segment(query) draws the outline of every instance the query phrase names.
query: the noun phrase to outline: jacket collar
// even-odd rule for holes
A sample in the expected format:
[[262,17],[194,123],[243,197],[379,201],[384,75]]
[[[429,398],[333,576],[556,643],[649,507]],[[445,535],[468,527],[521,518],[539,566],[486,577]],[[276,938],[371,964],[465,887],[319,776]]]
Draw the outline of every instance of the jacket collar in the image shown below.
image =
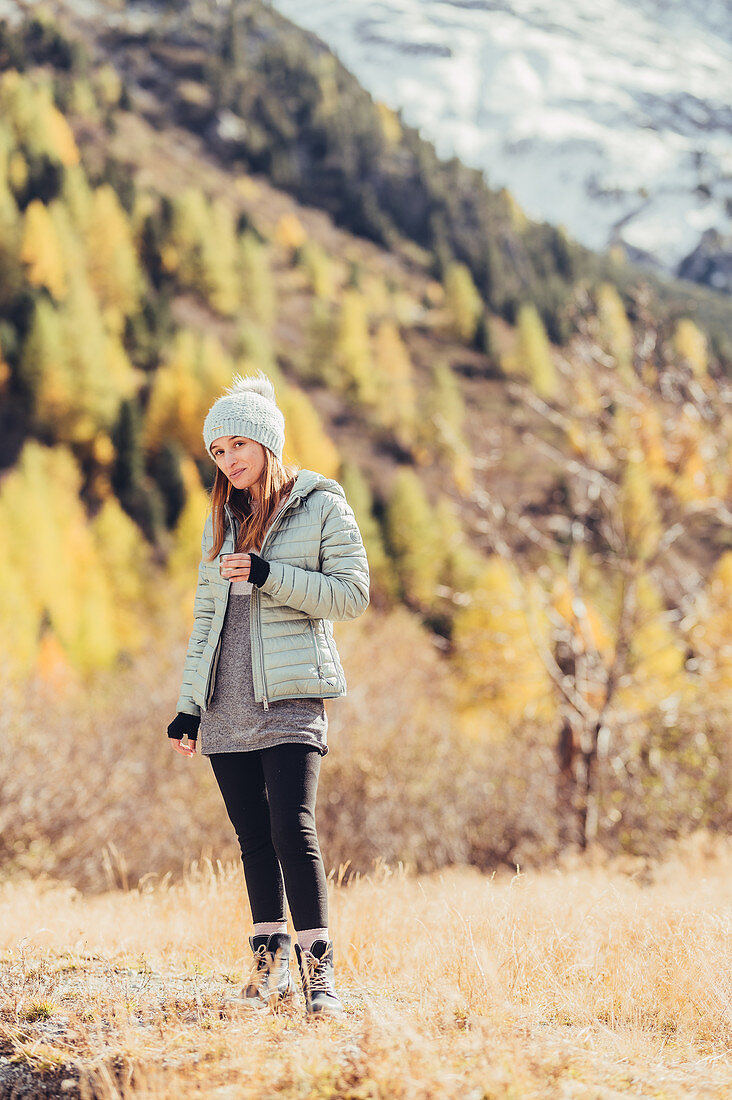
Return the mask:
[[[298,506],[310,493],[317,489],[324,489],[345,498],[344,490],[336,480],[328,478],[315,471],[305,469],[301,469],[296,476],[293,488],[288,499],[283,507],[282,511]],[[227,502],[224,502],[224,510],[232,531],[236,530],[233,514]]]
[[313,491],[317,489],[323,489],[337,494],[345,498],[345,494],[339,483],[333,479],[328,478],[315,471],[304,469],[298,472],[290,497],[291,501],[295,499],[303,499]]

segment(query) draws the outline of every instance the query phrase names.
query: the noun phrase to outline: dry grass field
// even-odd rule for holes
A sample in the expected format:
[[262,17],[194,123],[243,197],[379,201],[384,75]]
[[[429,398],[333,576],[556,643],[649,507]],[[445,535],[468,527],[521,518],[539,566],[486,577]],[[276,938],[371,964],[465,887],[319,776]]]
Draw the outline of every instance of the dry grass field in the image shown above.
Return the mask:
[[281,1098],[285,1100],[466,1098],[486,1100],[560,1097],[599,1100],[628,1096],[672,1100],[693,1096],[722,1100],[732,1095],[732,841],[698,833],[658,864],[587,857],[554,869],[487,876],[460,866],[420,877],[383,864],[343,885],[331,878],[331,926],[336,946],[336,980],[348,1012],[344,1020],[307,1020],[301,1007],[253,1016],[229,1003],[248,965],[248,920],[240,864],[193,866],[179,883],[151,877],[135,889],[88,896],[53,882],[11,881],[0,887],[0,1096]]

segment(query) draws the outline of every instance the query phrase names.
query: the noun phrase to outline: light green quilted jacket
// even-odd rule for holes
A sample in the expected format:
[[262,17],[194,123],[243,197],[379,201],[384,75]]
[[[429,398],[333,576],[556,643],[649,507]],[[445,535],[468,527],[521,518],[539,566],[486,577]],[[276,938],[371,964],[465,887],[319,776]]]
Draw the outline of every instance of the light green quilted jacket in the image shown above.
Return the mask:
[[[270,563],[270,572],[262,587],[253,587],[251,597],[251,643],[255,699],[266,709],[272,700],[307,697],[330,698],[347,694],[347,682],[334,641],[332,621],[353,619],[362,613],[369,604],[369,568],[361,536],[352,510],[339,483],[310,470],[299,471],[292,492],[267,529],[259,554]],[[235,551],[236,520],[227,503],[225,536],[220,555],[208,563],[205,557],[213,545],[212,513],[207,516],[202,539],[202,553],[194,602],[194,624],[189,641],[177,711],[199,716],[212,697],[220,648],[220,638],[232,580],[220,576],[220,556]]]

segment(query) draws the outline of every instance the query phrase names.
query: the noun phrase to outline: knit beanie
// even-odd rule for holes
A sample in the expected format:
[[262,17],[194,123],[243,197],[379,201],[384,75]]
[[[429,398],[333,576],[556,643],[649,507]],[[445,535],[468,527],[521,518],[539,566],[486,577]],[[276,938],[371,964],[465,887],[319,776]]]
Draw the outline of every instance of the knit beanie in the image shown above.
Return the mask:
[[285,423],[283,414],[276,403],[274,387],[271,381],[261,369],[257,376],[242,377],[239,373],[233,376],[234,385],[226,388],[225,393],[211,407],[204,421],[203,436],[207,452],[214,462],[210,449],[211,442],[222,436],[241,436],[257,441],[269,449],[281,462],[285,436]]

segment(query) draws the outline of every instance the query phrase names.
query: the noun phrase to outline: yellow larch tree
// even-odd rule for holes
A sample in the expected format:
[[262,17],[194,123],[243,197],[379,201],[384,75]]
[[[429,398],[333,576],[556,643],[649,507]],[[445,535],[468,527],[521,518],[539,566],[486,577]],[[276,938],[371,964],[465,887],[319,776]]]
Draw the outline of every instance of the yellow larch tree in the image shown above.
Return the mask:
[[201,260],[203,271],[204,290],[208,301],[215,310],[224,316],[229,317],[236,315],[240,302],[240,290],[238,269],[237,240],[233,217],[229,204],[220,197],[216,197],[210,205],[209,214],[209,229],[201,244]]
[[[185,503],[172,534],[172,542],[167,561],[167,576],[180,594],[190,594],[195,582],[197,567],[201,557],[202,535],[206,518],[210,507],[210,496],[203,486],[196,465],[191,457],[184,454],[181,459],[180,468],[186,495]],[[190,601],[185,604],[188,617],[186,628],[193,624],[193,600],[191,594]]]
[[1,347],[0,350],[0,395],[3,394],[10,379],[10,368],[4,356]]
[[55,300],[59,301],[66,295],[68,284],[66,267],[62,250],[55,227],[48,208],[37,198],[28,203],[23,220],[23,233],[20,254],[20,258],[26,266],[27,281],[33,286],[46,288]]
[[94,89],[97,98],[102,105],[107,108],[116,106],[120,99],[123,87],[122,81],[116,69],[110,64],[103,64],[94,71],[93,78]]
[[200,335],[185,329],[177,332],[163,364],[156,371],[144,422],[143,435],[145,449],[155,451],[164,439],[177,440],[189,454],[199,454],[203,446],[202,425],[208,410],[224,388],[232,383],[233,362],[215,337]]
[[523,303],[519,309],[517,321],[517,338],[516,355],[519,372],[525,375],[538,395],[546,399],[553,399],[558,393],[558,378],[545,329],[534,303]]
[[632,364],[633,360],[633,331],[623,304],[616,287],[609,283],[602,283],[598,288],[596,297],[597,303],[598,337],[602,346],[613,358],[620,374],[626,382],[633,378]]
[[44,77],[28,77],[13,70],[7,70],[0,78],[0,117],[6,118],[12,126],[20,144],[24,145],[30,153],[49,156],[54,161],[68,167],[79,163],[79,152],[71,129],[65,118],[54,104],[51,83]]
[[59,197],[50,203],[49,210],[65,269],[70,274],[69,283],[78,271],[86,268],[85,246],[83,239],[75,224],[71,210],[63,198]]
[[351,461],[345,461],[341,469],[340,481],[356,517],[367,554],[372,594],[375,589],[390,601],[396,600],[398,585],[390,560],[387,554],[380,526],[373,513],[373,496],[367,480],[357,465]]
[[75,424],[68,438],[81,441],[95,438],[98,427],[109,429],[114,422],[121,401],[134,395],[142,380],[141,372],[133,368],[118,338],[106,330],[98,302],[84,274],[80,272],[74,274],[62,313],[67,381],[66,416]]
[[646,561],[656,552],[662,533],[661,518],[643,454],[638,446],[630,450],[623,463],[619,493],[619,514],[622,520],[628,554],[632,560]]
[[92,197],[93,193],[86,176],[83,166],[80,164],[70,167],[64,172],[61,196],[65,207],[68,211],[71,222],[75,230],[83,238],[85,236],[92,209]]
[[20,292],[25,282],[24,266],[19,256],[22,237],[22,219],[7,180],[3,178],[2,166],[3,160],[4,139],[8,137],[7,131],[0,120],[0,270],[2,274],[0,281],[0,309],[6,309]]
[[338,326],[337,320],[328,303],[315,298],[307,324],[304,345],[298,366],[298,372],[304,378],[321,382],[338,390],[339,378],[335,360],[335,352]]
[[[550,588],[550,605],[554,615],[552,624],[552,647],[555,658],[561,647],[573,654],[574,670],[563,668],[564,675],[571,675],[573,690],[584,700],[589,712],[598,715],[607,700],[608,674],[615,654],[617,641],[607,614],[616,610],[610,606],[616,596],[606,578],[603,590],[597,583],[597,570],[589,561],[588,556],[580,551],[578,557],[583,560],[579,572],[579,583],[571,582],[565,572],[552,577]],[[583,721],[581,716],[573,712],[571,721],[575,726]],[[584,718],[585,724],[592,727],[596,719]],[[598,591],[598,600],[591,591],[594,586]],[[589,584],[585,581],[589,572],[590,576]]]
[[362,294],[357,289],[349,289],[342,296],[333,356],[338,387],[345,394],[360,404],[373,405],[377,398],[377,389],[374,373],[367,312]]
[[679,357],[690,367],[694,375],[698,378],[704,378],[707,374],[709,354],[707,340],[704,334],[690,318],[682,318],[677,323],[673,337],[674,348]]
[[336,477],[340,466],[340,457],[336,446],[325,430],[319,414],[305,392],[295,386],[287,386],[278,388],[278,402],[285,418],[286,425],[284,458],[285,463],[295,463],[304,468],[316,470],[327,477]]
[[297,257],[298,265],[304,273],[309,287],[317,299],[329,301],[335,297],[335,284],[333,263],[327,253],[319,243],[308,239],[303,244],[298,250]]
[[105,184],[94,191],[85,234],[86,240],[87,269],[91,285],[101,306],[106,325],[109,331],[119,335],[123,330],[125,319],[139,308],[143,281],[127,215],[111,185]]
[[291,256],[306,243],[307,235],[298,216],[293,212],[287,212],[280,216],[274,229],[274,242]]
[[32,502],[24,490],[17,466],[0,481],[0,527],[5,534],[0,540],[0,584],[4,593],[0,605],[0,666],[5,684],[18,675],[25,675],[32,671],[37,657],[41,623],[41,609],[35,596],[36,588],[32,578],[28,576],[27,554],[22,547],[39,538],[39,531],[33,523]]
[[96,550],[96,558],[113,589],[115,597],[111,615],[115,642],[118,647],[134,651],[141,646],[145,638],[146,620],[141,619],[140,611],[148,586],[144,583],[151,566],[150,549],[133,521],[123,510],[114,497],[108,497],[90,524]]
[[376,99],[376,106],[380,125],[382,133],[389,145],[396,145],[400,140],[402,136],[402,127],[397,113],[382,101]]
[[431,367],[428,384],[419,402],[418,419],[415,429],[415,454],[418,461],[423,464],[438,458],[449,462],[456,487],[464,495],[470,492],[473,482],[472,457],[464,436],[465,407],[460,387],[454,372],[445,361],[438,361]]
[[47,300],[39,299],[36,303],[32,323],[21,355],[21,371],[34,395],[36,417],[40,425],[51,428],[56,438],[66,442],[90,443],[100,429],[109,429],[113,423],[121,400],[135,394],[142,378],[129,362],[121,344],[105,331],[96,300],[82,272],[74,272],[65,301],[57,309]]
[[68,109],[70,113],[83,119],[88,123],[98,123],[100,119],[100,113],[95,94],[90,82],[85,76],[78,76],[72,80],[68,98]]
[[27,161],[21,150],[17,148],[13,150],[8,159],[7,168],[7,182],[10,186],[16,195],[22,193],[27,184],[29,176],[29,169]]
[[202,243],[207,237],[209,230],[209,212],[206,197],[198,188],[188,187],[173,199],[170,231],[161,252],[162,265],[167,272],[175,275],[184,286],[192,286],[202,291],[204,284],[203,268],[200,252]]
[[689,404],[677,416],[669,432],[670,465],[673,470],[668,484],[676,497],[681,503],[690,504],[703,500],[714,494],[715,474],[716,443],[696,409]]
[[632,456],[634,460],[644,463],[649,484],[654,489],[669,487],[672,477],[667,455],[667,426],[664,422],[662,412],[647,395],[639,395],[632,408],[623,404],[617,408],[613,419],[611,432],[607,438],[607,443],[624,462],[626,456]]
[[417,413],[417,400],[414,370],[408,351],[395,324],[389,320],[382,320],[377,328],[374,340],[374,355],[379,394],[377,412],[380,423],[394,432],[395,439],[407,450],[413,444]]
[[[606,660],[611,659],[614,649],[614,641],[610,627],[602,610],[584,587],[578,592],[565,574],[554,576],[551,583],[551,605],[565,623],[568,630],[579,639],[580,649],[586,652],[592,650]],[[591,567],[585,552],[586,568]]]
[[387,539],[394,556],[394,565],[407,600],[424,609],[430,609],[436,598],[436,588],[444,560],[444,547],[432,508],[417,473],[405,466],[397,471],[388,500],[385,523]]
[[232,316],[236,313],[240,300],[237,245],[233,216],[228,204],[219,196],[211,203],[199,188],[187,187],[174,199],[171,226],[161,254],[164,269],[175,276],[183,288],[195,290],[218,312],[225,316]]
[[483,309],[483,302],[476,288],[469,268],[462,262],[451,262],[447,267],[444,279],[445,301],[451,328],[457,338],[470,344],[474,339]]
[[572,380],[573,405],[574,413],[566,428],[567,441],[575,454],[583,455],[597,470],[608,470],[614,468],[615,461],[609,445],[611,435],[605,430],[600,418],[606,403],[595,381],[587,371],[581,369]]
[[467,735],[489,739],[503,739],[525,720],[551,722],[556,712],[552,683],[540,651],[549,646],[549,625],[543,605],[544,599],[539,585],[533,578],[523,579],[511,563],[497,555],[489,558],[467,605],[457,610],[453,624],[453,651],[451,660],[460,685],[461,725]]
[[275,284],[272,272],[268,246],[261,242],[252,231],[246,231],[241,235],[238,246],[238,263],[241,286],[240,296],[243,310],[252,320],[266,331],[270,331],[276,319],[277,301]]
[[700,662],[700,672],[706,690],[712,693],[717,702],[732,709],[732,550],[726,550],[717,561],[710,575],[705,589],[699,594],[694,615],[695,620],[690,632],[691,644]]
[[121,616],[120,605],[125,604],[131,617],[135,609],[125,602],[140,595],[142,587],[127,575],[131,569],[144,578],[149,563],[146,552],[140,550],[139,535],[130,520],[112,506],[96,526],[89,522],[80,500],[81,474],[71,453],[63,446],[45,447],[35,441],[28,441],[16,465],[0,484],[0,523],[7,536],[0,542],[0,575],[8,587],[0,608],[1,636],[12,641],[2,647],[2,661],[22,675],[32,671],[38,659],[44,630],[50,630],[71,666],[82,673],[112,665],[123,646],[139,642],[139,636]]
[[678,703],[689,698],[692,686],[684,667],[686,644],[670,626],[661,596],[649,573],[641,573],[638,578],[636,593],[636,615],[625,672],[616,694],[615,705],[642,717],[676,695]]
[[452,590],[445,595],[457,606],[461,606],[469,597],[471,592],[479,582],[486,562],[485,556],[472,548],[467,540],[457,505],[452,498],[442,494],[438,498],[434,511],[434,526],[441,541],[442,564],[439,578],[440,584]]
[[649,398],[645,396],[640,399],[640,407],[636,415],[638,416],[637,436],[644,455],[650,482],[654,488],[663,488],[668,486],[670,481],[670,473],[667,460],[665,441],[665,430],[662,411]]
[[66,361],[63,339],[61,318],[51,302],[41,297],[36,303],[29,331],[23,345],[20,368],[25,384],[33,394],[37,404],[51,408],[66,407],[67,402]]
[[366,312],[372,321],[385,318],[393,314],[391,294],[384,277],[380,272],[365,270],[360,279],[360,289],[363,295]]

